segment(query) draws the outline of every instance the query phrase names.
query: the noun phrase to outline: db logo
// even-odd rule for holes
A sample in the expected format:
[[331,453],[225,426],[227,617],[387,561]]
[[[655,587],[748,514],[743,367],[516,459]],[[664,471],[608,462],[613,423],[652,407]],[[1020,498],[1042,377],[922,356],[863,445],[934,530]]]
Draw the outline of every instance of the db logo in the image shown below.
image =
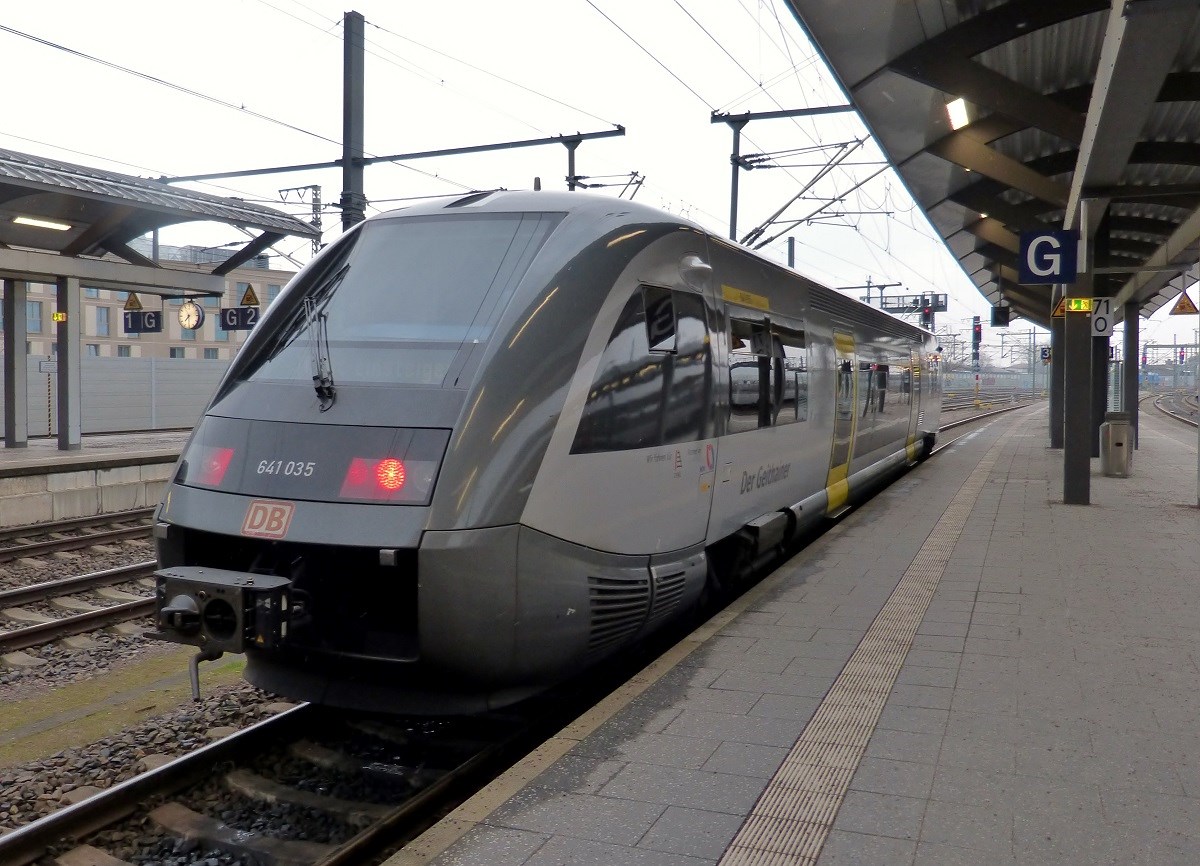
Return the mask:
[[285,536],[294,512],[294,503],[268,500],[255,500],[250,503],[240,533],[246,536],[281,539]]

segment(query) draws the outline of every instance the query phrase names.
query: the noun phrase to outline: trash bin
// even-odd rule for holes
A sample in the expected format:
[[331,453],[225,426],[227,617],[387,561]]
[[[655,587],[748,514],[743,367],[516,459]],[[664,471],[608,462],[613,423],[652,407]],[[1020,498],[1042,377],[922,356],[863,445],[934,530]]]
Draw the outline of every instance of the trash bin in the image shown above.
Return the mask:
[[1129,412],[1108,412],[1100,428],[1100,448],[1101,468],[1103,475],[1113,477],[1128,477],[1131,473],[1131,466],[1133,447],[1133,430]]

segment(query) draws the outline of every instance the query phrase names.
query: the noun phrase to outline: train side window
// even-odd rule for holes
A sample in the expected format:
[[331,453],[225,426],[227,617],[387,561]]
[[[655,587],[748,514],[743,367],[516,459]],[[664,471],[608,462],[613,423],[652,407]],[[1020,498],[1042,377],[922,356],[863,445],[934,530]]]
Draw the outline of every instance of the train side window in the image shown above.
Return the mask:
[[675,307],[671,290],[653,286],[642,286],[642,293],[647,337],[650,353],[675,353],[677,349],[677,327]]
[[772,330],[778,351],[773,359],[772,388],[774,411],[774,421],[776,425],[806,421],[808,417],[808,384],[807,351],[804,331],[775,325]]
[[729,416],[727,429],[730,434],[756,429],[770,424],[770,331],[766,322],[741,319],[730,317],[729,369]]
[[572,454],[625,450],[700,440],[712,434],[712,367],[704,303],[700,296],[642,285],[628,300],[601,355],[572,446]]

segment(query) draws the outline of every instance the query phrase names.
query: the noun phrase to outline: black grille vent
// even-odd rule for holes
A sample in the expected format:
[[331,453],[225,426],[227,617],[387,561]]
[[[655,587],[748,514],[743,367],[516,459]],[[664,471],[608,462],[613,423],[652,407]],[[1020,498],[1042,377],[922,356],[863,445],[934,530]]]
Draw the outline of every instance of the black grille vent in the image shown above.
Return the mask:
[[654,599],[649,619],[649,623],[655,623],[671,615],[678,606],[684,593],[686,582],[686,571],[680,571],[656,576]]
[[646,617],[650,594],[649,576],[629,578],[589,575],[590,625],[588,651],[593,652],[605,649],[630,638],[640,629]]

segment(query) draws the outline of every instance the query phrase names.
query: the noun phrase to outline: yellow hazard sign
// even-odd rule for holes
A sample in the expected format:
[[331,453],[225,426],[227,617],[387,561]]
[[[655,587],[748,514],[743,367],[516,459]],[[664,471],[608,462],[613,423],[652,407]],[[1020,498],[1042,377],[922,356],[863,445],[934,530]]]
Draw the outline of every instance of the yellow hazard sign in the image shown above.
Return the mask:
[[247,284],[247,287],[240,301],[240,306],[258,306],[261,305],[252,285]]
[[1053,311],[1052,317],[1065,317],[1066,299],[1062,297]]
[[1200,314],[1200,311],[1185,291],[1180,294],[1176,303],[1168,315],[1195,315]]
[[124,305],[124,311],[143,311],[143,306],[136,293],[130,292]]

